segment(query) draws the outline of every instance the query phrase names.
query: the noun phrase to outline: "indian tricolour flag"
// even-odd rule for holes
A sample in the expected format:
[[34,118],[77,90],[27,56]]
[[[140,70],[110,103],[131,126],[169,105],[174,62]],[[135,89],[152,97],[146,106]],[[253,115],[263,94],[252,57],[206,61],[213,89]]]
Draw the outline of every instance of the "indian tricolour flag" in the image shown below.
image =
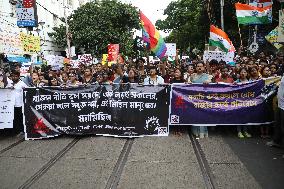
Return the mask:
[[239,24],[246,24],[244,25],[251,24],[267,24],[272,22],[272,5],[262,8],[257,7],[248,5],[247,4],[235,3],[237,19]]
[[235,52],[235,49],[227,34],[225,32],[218,28],[213,25],[211,25],[210,28],[210,33],[209,44],[210,46],[214,46],[218,47],[224,51],[227,52]]

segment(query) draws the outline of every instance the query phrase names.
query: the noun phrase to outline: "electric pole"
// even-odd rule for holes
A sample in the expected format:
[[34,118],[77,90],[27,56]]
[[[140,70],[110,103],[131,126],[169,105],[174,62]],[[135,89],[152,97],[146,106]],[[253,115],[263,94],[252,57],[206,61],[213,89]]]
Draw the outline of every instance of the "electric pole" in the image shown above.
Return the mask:
[[221,10],[221,27],[223,31],[225,31],[224,28],[224,10],[223,12],[224,6],[224,0],[220,0]]
[[69,27],[67,19],[67,14],[66,12],[67,4],[66,0],[62,1],[64,2],[64,13],[66,28],[66,33],[67,49],[68,54],[67,58],[70,59],[71,57],[71,47],[70,36],[71,38],[69,31]]

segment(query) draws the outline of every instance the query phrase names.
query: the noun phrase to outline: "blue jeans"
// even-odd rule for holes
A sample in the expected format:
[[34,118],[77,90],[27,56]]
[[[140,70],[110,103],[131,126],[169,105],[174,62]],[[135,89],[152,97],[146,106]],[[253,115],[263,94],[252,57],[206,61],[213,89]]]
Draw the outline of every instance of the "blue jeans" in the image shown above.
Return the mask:
[[199,126],[201,127],[197,126],[192,126],[192,132],[195,136],[199,136],[200,133],[204,134],[208,134],[208,131],[207,126]]

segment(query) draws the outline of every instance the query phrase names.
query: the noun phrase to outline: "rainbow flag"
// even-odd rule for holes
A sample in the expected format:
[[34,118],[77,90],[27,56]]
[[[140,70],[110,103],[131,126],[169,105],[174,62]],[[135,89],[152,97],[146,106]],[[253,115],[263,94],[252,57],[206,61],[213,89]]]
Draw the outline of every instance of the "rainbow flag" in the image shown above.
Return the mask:
[[142,39],[144,42],[145,44],[146,42],[146,48],[149,49],[150,49],[150,38],[148,33],[143,29],[142,30]]
[[[154,54],[160,58],[160,59],[164,57],[167,51],[167,48],[165,43],[162,37],[158,31],[148,18],[140,11],[140,18],[143,28],[142,33],[144,29],[144,31],[149,35],[148,40],[146,38],[146,42],[149,41],[150,43],[150,49]],[[147,36],[147,35],[145,35],[145,39]],[[144,39],[144,36],[143,37]]]

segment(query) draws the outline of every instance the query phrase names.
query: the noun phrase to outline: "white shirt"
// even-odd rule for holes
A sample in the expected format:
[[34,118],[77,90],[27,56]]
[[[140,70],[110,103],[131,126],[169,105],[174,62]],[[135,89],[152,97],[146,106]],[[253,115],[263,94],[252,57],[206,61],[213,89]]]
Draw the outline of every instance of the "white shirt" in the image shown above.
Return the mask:
[[164,80],[161,76],[157,76],[156,80],[151,80],[151,78],[149,77],[145,78],[144,81],[144,85],[155,85],[164,84]]
[[23,100],[23,89],[27,87],[28,87],[23,81],[19,80],[19,82],[17,84],[13,85],[13,83],[8,83],[7,88],[12,87],[13,87],[12,94],[15,104],[13,105],[16,107],[22,107],[24,105]]
[[277,95],[278,101],[278,107],[283,110],[284,110],[284,77],[282,77],[280,85],[278,91]]

